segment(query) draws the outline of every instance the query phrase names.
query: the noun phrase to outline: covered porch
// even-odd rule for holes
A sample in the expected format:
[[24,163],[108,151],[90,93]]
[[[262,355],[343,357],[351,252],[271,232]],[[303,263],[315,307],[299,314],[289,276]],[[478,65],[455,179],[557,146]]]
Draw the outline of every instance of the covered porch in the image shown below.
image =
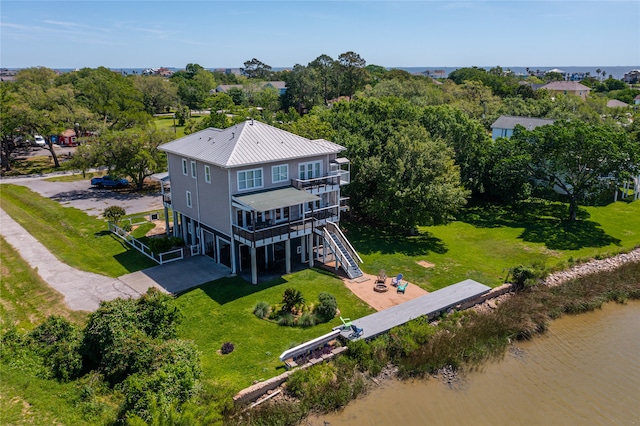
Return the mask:
[[292,269],[292,241],[296,243],[295,249],[296,255],[300,255],[300,262],[313,266],[313,237],[316,220],[314,213],[319,207],[321,198],[305,191],[291,187],[232,196],[233,218],[233,238],[239,245],[239,265],[241,270],[250,265],[252,284],[258,284],[258,271],[267,269],[278,261],[284,262],[284,273],[290,273]]

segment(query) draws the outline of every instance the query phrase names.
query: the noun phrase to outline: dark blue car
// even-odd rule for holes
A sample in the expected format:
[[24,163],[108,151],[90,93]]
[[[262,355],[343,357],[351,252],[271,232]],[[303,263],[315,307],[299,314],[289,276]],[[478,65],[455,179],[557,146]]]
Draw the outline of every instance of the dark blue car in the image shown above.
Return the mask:
[[122,178],[113,178],[108,175],[101,177],[96,177],[91,179],[91,185],[98,187],[119,188],[123,188],[129,185],[129,180]]

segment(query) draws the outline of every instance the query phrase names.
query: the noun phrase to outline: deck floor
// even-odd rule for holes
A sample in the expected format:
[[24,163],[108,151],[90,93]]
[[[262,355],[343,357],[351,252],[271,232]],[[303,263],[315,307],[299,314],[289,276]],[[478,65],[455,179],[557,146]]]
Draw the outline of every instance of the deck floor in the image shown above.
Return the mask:
[[370,339],[395,327],[406,323],[413,319],[426,315],[430,317],[439,312],[444,311],[463,302],[481,295],[491,290],[491,288],[475,281],[468,279],[420,297],[358,319],[352,320],[352,324],[359,328],[363,329],[363,333],[357,337],[353,336],[351,329],[341,329],[341,335],[349,340]]

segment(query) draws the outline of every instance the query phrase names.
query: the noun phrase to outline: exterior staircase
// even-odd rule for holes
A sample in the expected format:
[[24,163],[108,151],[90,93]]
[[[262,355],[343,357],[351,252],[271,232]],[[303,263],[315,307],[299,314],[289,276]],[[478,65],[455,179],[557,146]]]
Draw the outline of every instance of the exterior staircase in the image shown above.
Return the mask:
[[358,264],[363,262],[353,247],[336,224],[332,222],[327,222],[325,226],[323,226],[324,241],[335,257],[336,261],[345,272],[350,279],[354,279],[363,275],[363,273],[359,267]]

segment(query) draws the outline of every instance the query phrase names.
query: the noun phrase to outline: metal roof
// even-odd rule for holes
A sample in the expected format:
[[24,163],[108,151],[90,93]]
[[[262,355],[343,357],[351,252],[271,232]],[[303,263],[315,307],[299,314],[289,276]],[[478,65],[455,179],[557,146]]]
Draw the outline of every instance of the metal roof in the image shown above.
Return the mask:
[[521,125],[528,130],[534,129],[540,126],[553,124],[556,121],[552,119],[535,118],[529,117],[505,116],[503,115],[498,118],[491,126],[491,128],[510,129],[514,129],[516,125]]
[[329,154],[336,154],[347,149],[337,144],[323,139],[311,140],[254,120],[248,120],[237,125],[224,129],[209,128],[192,134],[160,146],[159,150],[227,168],[283,161]]
[[256,211],[263,212],[285,207],[298,205],[309,202],[320,200],[320,198],[305,191],[290,187],[285,188],[239,196],[234,196],[233,200],[242,204]]
[[570,91],[590,91],[590,88],[578,82],[570,81],[555,81],[542,86],[541,89],[544,89],[561,91],[565,90]]

